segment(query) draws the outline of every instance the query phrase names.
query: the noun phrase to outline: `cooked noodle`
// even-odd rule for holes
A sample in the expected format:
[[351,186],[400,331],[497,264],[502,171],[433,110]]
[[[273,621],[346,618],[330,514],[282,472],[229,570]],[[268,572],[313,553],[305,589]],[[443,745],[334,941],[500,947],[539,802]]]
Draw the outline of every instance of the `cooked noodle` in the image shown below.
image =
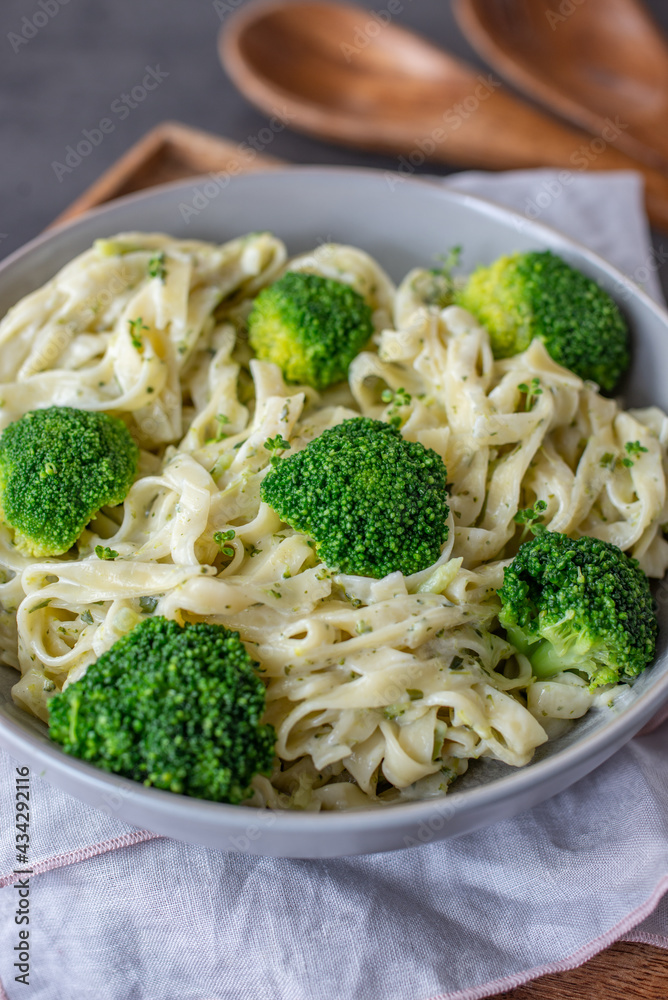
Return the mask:
[[[575,537],[584,533],[615,543],[635,557],[650,576],[662,577],[668,565],[668,544],[665,540],[668,419],[658,408],[629,412],[551,360],[539,340],[514,358],[494,362],[487,334],[464,309],[425,306],[413,271],[396,290],[379,265],[360,249],[325,245],[289,264],[352,284],[374,309],[375,343],[350,366],[349,383],[319,393],[308,387],[286,385],[277,366],[252,358],[244,330],[253,296],[288,267],[284,244],[269,234],[253,234],[220,246],[132,232],[101,242],[12,309],[0,324],[0,429],[35,407],[66,405],[122,415],[142,449],[138,476],[122,508],[104,509],[83,533],[76,551],[54,559],[25,558],[14,545],[11,529],[0,525],[0,656],[23,675],[12,691],[17,703],[46,722],[49,694],[82,676],[89,664],[148,614],[218,623],[239,631],[267,681],[267,719],[277,730],[277,766],[271,778],[255,778],[252,804],[337,809],[441,794],[472,758],[488,756],[515,766],[526,764],[546,737],[545,720],[581,717],[595,701],[609,702],[623,686],[593,694],[574,673],[549,682],[533,682],[529,663],[494,632],[499,604],[496,594],[520,530],[513,519],[519,509],[544,500],[546,525]],[[381,580],[333,574],[317,560],[311,539],[287,527],[260,498],[260,485],[270,466],[265,440],[280,433],[296,452],[322,431],[358,414],[386,420],[397,411],[380,397],[385,389],[405,389],[412,398],[401,408],[402,434],[442,455],[451,485],[449,538],[437,564],[408,578],[397,572]],[[630,466],[605,460],[621,453],[629,440],[646,448]],[[212,535],[234,528],[233,557],[223,556]],[[528,411],[520,386],[538,378],[542,391]],[[133,344],[128,322],[142,317],[142,349]],[[114,562],[96,558],[98,543],[120,553]],[[149,263],[159,253],[164,279],[149,276]]]

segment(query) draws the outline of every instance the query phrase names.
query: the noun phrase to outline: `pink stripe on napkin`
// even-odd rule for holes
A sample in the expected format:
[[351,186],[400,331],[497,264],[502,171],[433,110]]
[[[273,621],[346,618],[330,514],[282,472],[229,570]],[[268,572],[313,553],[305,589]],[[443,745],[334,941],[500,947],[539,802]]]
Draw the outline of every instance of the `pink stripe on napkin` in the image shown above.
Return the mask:
[[563,960],[527,970],[522,973],[510,976],[462,991],[432,996],[427,1000],[480,1000],[516,988],[545,975],[561,973],[579,967],[599,953],[619,940],[636,941],[662,947],[668,947],[668,939],[659,936],[638,934],[635,938],[631,936],[634,927],[651,914],[663,896],[668,890],[668,875],[658,883],[648,900],[629,914],[613,928]]
[[[137,830],[137,831],[69,852],[63,853],[31,864],[32,873],[29,877],[76,863],[116,850],[155,839],[159,839],[163,836],[147,830]],[[12,884],[26,874],[24,872],[13,872],[0,878],[0,889]],[[0,992],[0,1000],[4,999]]]

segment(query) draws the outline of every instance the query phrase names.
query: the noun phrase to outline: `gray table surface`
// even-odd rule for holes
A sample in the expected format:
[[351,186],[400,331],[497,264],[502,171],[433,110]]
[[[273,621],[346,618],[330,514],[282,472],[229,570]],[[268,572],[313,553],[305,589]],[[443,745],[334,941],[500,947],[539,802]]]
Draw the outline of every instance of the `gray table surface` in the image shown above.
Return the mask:
[[[176,119],[242,141],[257,134],[267,120],[240,95],[221,68],[216,49],[216,34],[239,0],[17,0],[2,0],[0,15],[0,256],[4,256],[38,233],[146,131],[164,119]],[[477,65],[484,67],[457,28],[448,0],[401,0],[403,8],[396,21],[417,31]],[[278,133],[267,152],[286,160],[301,163],[348,164],[396,168],[396,160],[337,147],[288,130]],[[110,119],[114,127],[79,165],[65,171],[53,165],[64,162],[68,145],[75,145],[104,118]],[[142,83],[149,66],[162,81],[132,108],[122,103],[123,96]],[[668,31],[668,5],[662,0],[649,3],[661,25]],[[388,0],[364,0],[364,7],[384,11]],[[668,287],[668,263],[662,266],[663,285]],[[661,237],[655,237],[655,249],[662,253]],[[554,0],[552,6],[556,11],[565,0]]]

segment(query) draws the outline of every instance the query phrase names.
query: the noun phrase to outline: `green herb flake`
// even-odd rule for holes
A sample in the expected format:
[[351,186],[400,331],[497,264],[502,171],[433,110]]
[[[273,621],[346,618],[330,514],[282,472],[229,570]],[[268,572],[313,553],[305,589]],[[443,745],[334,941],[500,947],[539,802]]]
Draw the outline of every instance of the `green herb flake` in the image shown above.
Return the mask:
[[228,529],[230,530],[215,532],[213,536],[214,542],[219,546],[221,553],[227,557],[234,557],[234,548],[226,543],[235,538],[235,529]]
[[225,439],[229,435],[222,429],[230,423],[230,419],[225,413],[218,413],[215,418],[219,426],[213,439],[215,442],[219,442]]
[[518,389],[525,394],[525,411],[530,411],[537,402],[537,397],[543,393],[543,390],[540,386],[540,380],[536,377],[534,377],[529,384],[525,383],[521,383],[518,385]]
[[150,259],[148,265],[148,273],[151,278],[157,278],[163,283],[165,282],[167,275],[167,271],[165,264],[166,256],[164,252],[160,252],[153,255]]
[[28,613],[31,614],[46,607],[51,603],[51,599],[46,599],[30,608]]
[[515,514],[513,519],[515,523],[525,526],[521,538],[523,540],[530,531],[535,535],[539,534],[547,529],[542,523],[544,519],[543,513],[547,508],[547,503],[542,500],[537,500],[533,507],[521,509]]
[[291,446],[289,442],[283,438],[280,433],[273,438],[268,438],[264,443],[264,448],[271,453],[270,464],[273,466],[277,465],[283,452],[290,449]]
[[143,596],[139,598],[139,604],[142,611],[144,613],[150,614],[154,612],[158,603],[158,597],[150,596]]
[[642,453],[647,453],[648,449],[640,444],[638,440],[631,442],[626,442],[625,449],[628,455],[634,458],[639,458]]
[[405,389],[400,387],[394,392],[388,388],[381,393],[381,400],[386,403],[391,404],[387,414],[388,422],[396,428],[400,428],[403,422],[399,410],[404,407],[408,406],[412,401],[412,397]]
[[136,350],[140,351],[143,347],[143,340],[141,332],[150,328],[144,324],[141,316],[133,320],[128,320],[128,324],[131,341]]
[[100,559],[109,561],[117,559],[119,557],[119,553],[107,546],[97,545],[95,548],[95,554]]

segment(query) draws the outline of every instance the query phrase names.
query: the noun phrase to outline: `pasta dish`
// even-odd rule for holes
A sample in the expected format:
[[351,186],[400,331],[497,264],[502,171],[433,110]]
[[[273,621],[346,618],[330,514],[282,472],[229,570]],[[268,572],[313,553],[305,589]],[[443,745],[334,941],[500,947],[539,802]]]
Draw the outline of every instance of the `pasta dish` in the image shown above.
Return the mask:
[[[21,674],[12,691],[18,705],[48,723],[49,698],[78,681],[113,644],[149,616],[224,626],[240,635],[266,686],[265,722],[275,727],[274,769],[253,778],[250,805],[285,808],[346,809],[441,795],[473,759],[490,757],[516,767],[529,763],[536,748],[595,705],[603,712],[625,688],[624,682],[592,685],[575,670],[542,679],[499,625],[499,589],[531,519],[574,540],[584,535],[620,547],[649,577],[662,578],[668,566],[666,487],[668,418],[658,409],[629,410],[553,358],[539,336],[511,357],[493,353],[488,330],[471,311],[438,297],[445,271],[416,269],[395,286],[379,264],[361,249],[328,243],[289,261],[284,243],[269,233],[253,233],[220,246],[156,234],[129,233],[98,242],[11,310],[0,324],[0,430],[32,411],[56,405],[120,417],[139,449],[137,472],[122,504],[105,504],[80,535],[76,546],[57,556],[33,555],[18,543],[10,525],[0,523],[0,655]],[[415,572],[394,571],[375,579],[326,565],[308,532],[291,527],[261,495],[262,483],[286,456],[298,455],[323,433],[359,416],[392,424],[405,440],[435,451],[448,471],[447,537],[433,562]],[[256,296],[287,272],[319,275],[353,288],[370,308],[372,336],[350,363],[346,377],[320,389],[288,377],[275,362],[259,358],[249,342],[248,321]]]

